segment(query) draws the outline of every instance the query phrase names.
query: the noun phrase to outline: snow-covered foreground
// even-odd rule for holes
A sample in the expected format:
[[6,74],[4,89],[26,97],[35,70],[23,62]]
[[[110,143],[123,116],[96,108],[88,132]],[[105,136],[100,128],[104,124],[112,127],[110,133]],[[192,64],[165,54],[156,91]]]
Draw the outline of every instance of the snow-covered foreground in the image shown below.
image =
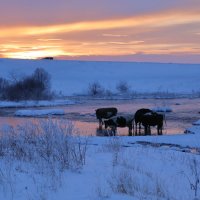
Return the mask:
[[[69,122],[61,123],[57,121],[44,121],[40,120],[39,125],[29,124],[24,125],[15,129],[6,126],[1,129],[0,154],[0,199],[8,200],[12,199],[19,200],[25,200],[29,199],[36,200],[66,200],[64,199],[83,200],[108,199],[113,200],[138,200],[142,199],[163,200],[192,200],[195,196],[199,197],[199,185],[200,171],[199,167],[200,161],[200,126],[195,126],[189,129],[194,133],[180,136],[163,136],[129,137],[78,137],[76,128]],[[140,141],[147,141],[155,144],[150,146],[149,143],[137,143]],[[169,144],[178,144],[171,147]],[[162,146],[158,144],[166,143]],[[191,151],[185,151],[186,148]]]
[[5,59],[0,59],[0,77],[9,78],[13,77],[18,78],[24,75],[32,74],[37,67],[43,68],[51,75],[52,85],[52,89],[58,93],[65,95],[80,94],[86,94],[88,89],[88,85],[97,81],[106,89],[116,93],[116,85],[121,81],[127,82],[132,91],[142,93],[158,92],[173,93],[190,93],[199,92],[199,81],[200,67],[196,64],[177,64],[145,63],[136,63],[132,62],[128,63],[118,62],[97,62],[75,61],[44,60],[27,60]]

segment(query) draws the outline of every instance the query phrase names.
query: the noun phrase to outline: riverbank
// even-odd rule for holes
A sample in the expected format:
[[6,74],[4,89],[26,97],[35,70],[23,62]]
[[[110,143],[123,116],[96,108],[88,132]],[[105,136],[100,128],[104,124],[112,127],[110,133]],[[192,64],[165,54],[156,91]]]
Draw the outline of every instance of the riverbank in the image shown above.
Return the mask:
[[[200,118],[199,110],[196,108],[200,108],[200,99],[198,98],[193,99],[189,98],[173,99],[138,99],[118,100],[120,99],[111,100],[103,99],[105,100],[93,99],[83,99],[73,97],[75,98],[68,100],[71,102],[76,102],[71,104],[61,105],[58,104],[53,106],[48,106],[19,108],[18,107],[2,108],[0,110],[0,125],[7,123],[13,125],[20,124],[27,120],[30,121],[38,118],[45,118],[49,117],[48,112],[46,115],[42,115],[34,116],[35,110],[39,112],[45,113],[46,111],[54,109],[58,110],[62,110],[62,117],[58,116],[51,116],[54,118],[73,121],[75,125],[80,131],[80,135],[97,135],[96,130],[98,127],[98,120],[96,119],[95,112],[96,109],[102,107],[117,107],[119,114],[134,114],[138,109],[143,108],[148,108],[152,109],[161,108],[169,109],[173,112],[166,112],[166,124],[164,124],[164,134],[183,134],[186,128],[190,127],[192,124]],[[19,112],[24,109],[29,110],[29,114],[33,113],[27,117],[16,117],[14,113]],[[118,128],[119,135],[127,135],[127,128]],[[157,133],[156,132],[153,127],[153,133]],[[30,111],[33,110],[33,112]]]

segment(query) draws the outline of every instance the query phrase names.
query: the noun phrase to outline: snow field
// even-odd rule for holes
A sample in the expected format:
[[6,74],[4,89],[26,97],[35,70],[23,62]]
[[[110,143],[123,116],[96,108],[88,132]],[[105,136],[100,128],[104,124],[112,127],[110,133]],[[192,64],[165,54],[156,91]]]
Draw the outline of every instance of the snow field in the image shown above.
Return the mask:
[[[184,153],[168,147],[152,147],[134,143],[137,141],[154,139],[154,142],[160,143],[159,138],[164,138],[166,143],[170,143],[170,139],[176,141],[180,139],[178,136],[160,137],[82,137],[78,136],[78,130],[69,122],[59,123],[50,119],[47,121],[40,121],[37,125],[30,123],[16,128],[8,127],[4,127],[1,131],[0,154],[1,158],[0,163],[0,198],[7,200],[13,199],[18,200],[36,199],[61,200],[70,199],[77,200],[82,199],[84,200],[107,199],[113,200],[146,199],[158,200],[156,199],[190,200],[195,197],[195,191],[191,186],[200,175],[199,166],[200,159],[198,155],[190,153]],[[189,134],[181,137],[185,138],[196,136],[195,141],[200,140],[199,134],[196,130],[195,134]],[[200,195],[197,188],[197,196]],[[188,143],[191,147],[193,145]]]
[[136,93],[146,93],[165,94],[170,95],[170,93],[176,94],[191,94],[195,92],[199,92],[199,80],[200,68],[198,64],[178,64],[148,63],[124,62],[100,62],[78,61],[70,61],[54,60],[50,61],[46,60],[28,60],[6,59],[0,59],[0,77],[9,78],[13,76],[18,78],[24,75],[31,75],[36,68],[42,68],[48,72],[51,77],[52,89],[58,94],[64,95],[83,94],[88,94],[88,85],[98,81],[100,85],[107,90],[116,93],[116,86],[121,82],[126,82],[130,90]]

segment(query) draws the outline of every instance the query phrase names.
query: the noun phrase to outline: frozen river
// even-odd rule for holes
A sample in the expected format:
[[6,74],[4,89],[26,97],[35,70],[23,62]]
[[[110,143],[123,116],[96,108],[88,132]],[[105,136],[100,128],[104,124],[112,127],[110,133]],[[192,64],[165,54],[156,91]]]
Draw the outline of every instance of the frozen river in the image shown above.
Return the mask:
[[[64,109],[65,115],[61,117],[59,116],[54,116],[54,118],[60,118],[73,121],[76,128],[78,128],[81,135],[97,135],[98,122],[95,116],[95,109],[103,107],[115,107],[118,109],[118,113],[121,114],[125,113],[134,114],[138,109],[142,108],[146,108],[167,107],[172,109],[172,112],[166,113],[166,125],[164,125],[164,129],[163,134],[180,134],[184,133],[184,130],[192,125],[193,122],[197,121],[200,117],[200,99],[191,99],[186,98],[182,99],[144,99],[122,100],[81,100],[79,104],[64,106],[55,107]],[[24,117],[15,117],[14,114],[16,110],[20,110],[17,108],[1,108],[0,113],[0,125],[8,124],[15,126],[23,123],[26,121],[30,121],[37,120],[36,118]],[[118,135],[127,135],[129,129],[125,128],[118,128]],[[156,132],[156,128],[152,128],[152,133],[155,134]],[[41,107],[38,109],[45,109],[48,107]]]

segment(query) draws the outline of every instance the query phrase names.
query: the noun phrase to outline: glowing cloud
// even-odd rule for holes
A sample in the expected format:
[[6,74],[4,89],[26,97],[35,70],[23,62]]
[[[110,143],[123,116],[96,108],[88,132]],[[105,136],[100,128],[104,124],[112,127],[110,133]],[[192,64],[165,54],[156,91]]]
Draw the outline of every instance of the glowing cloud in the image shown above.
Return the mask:
[[102,34],[102,36],[107,37],[127,37],[129,35],[116,34]]
[[40,27],[13,27],[1,28],[1,33],[0,37],[4,37],[13,36],[13,33],[15,33],[15,37],[19,36],[42,35],[52,34],[56,33],[59,34],[71,32],[89,31],[98,30],[104,30],[119,29],[131,27],[151,27],[176,26],[174,25],[193,23],[200,22],[200,13],[187,13],[183,12],[175,13],[165,12],[167,13],[161,13],[136,17],[132,17],[119,19],[96,21],[83,22],[67,24],[56,25],[52,25]]

